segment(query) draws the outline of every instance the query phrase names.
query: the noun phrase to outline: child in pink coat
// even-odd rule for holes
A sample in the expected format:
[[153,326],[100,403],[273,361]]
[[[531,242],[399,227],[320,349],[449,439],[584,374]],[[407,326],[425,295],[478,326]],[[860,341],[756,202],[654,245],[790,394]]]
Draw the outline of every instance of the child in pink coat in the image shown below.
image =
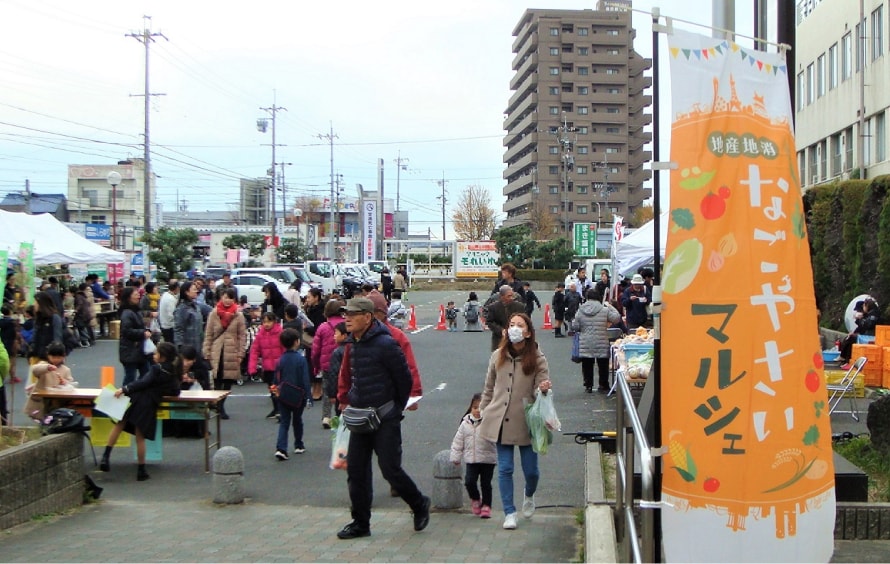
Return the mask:
[[[462,419],[458,430],[454,437],[451,448],[450,460],[458,466],[463,458],[466,466],[465,482],[464,483],[472,503],[473,514],[485,519],[491,518],[492,488],[492,479],[497,460],[496,444],[483,438],[479,433],[481,393],[476,393],[472,398],[470,406]],[[481,489],[481,496],[477,484],[477,480]]]
[[248,364],[248,374],[252,375],[258,372],[258,362],[261,362],[262,376],[263,382],[270,388],[269,392],[273,407],[266,419],[274,419],[278,417],[278,401],[272,392],[271,387],[274,377],[274,373],[280,358],[284,353],[285,349],[279,340],[282,332],[282,327],[276,315],[267,311],[263,316],[261,325],[251,345]]

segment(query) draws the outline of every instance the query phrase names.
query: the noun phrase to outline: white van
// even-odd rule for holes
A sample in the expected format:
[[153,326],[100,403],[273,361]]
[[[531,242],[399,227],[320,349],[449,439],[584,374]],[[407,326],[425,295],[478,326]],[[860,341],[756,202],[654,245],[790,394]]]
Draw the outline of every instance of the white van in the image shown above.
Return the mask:
[[325,294],[329,294],[335,289],[340,289],[337,279],[338,269],[335,262],[328,260],[309,260],[305,262],[305,268],[307,273],[312,280],[320,284],[322,289]]
[[282,284],[288,287],[296,280],[296,276],[291,268],[283,266],[278,266],[274,267],[252,267],[236,268],[231,270],[231,275],[242,274],[261,274],[272,277]]

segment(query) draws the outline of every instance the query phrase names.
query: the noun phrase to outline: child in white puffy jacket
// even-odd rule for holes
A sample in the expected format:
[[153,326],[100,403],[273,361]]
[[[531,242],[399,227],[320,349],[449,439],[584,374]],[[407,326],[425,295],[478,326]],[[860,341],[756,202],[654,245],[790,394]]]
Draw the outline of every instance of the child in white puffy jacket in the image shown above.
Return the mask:
[[470,405],[462,419],[459,428],[454,437],[451,448],[450,460],[456,465],[460,465],[462,458],[466,465],[466,471],[464,483],[472,503],[473,514],[485,519],[491,518],[492,486],[492,479],[497,460],[496,448],[495,444],[481,437],[479,433],[479,425],[482,419],[479,407],[481,402],[481,393],[475,393],[472,398]]

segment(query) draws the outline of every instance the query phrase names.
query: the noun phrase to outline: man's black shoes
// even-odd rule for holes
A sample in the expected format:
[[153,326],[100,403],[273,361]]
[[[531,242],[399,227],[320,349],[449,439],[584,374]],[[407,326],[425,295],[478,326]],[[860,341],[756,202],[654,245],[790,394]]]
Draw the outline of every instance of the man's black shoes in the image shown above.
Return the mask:
[[369,528],[364,528],[360,526],[353,521],[345,526],[337,533],[337,538],[345,540],[371,536],[371,532]]
[[414,521],[414,531],[421,531],[425,529],[429,523],[430,517],[430,508],[431,502],[429,497],[423,495],[421,507],[417,510],[414,511],[413,519]]

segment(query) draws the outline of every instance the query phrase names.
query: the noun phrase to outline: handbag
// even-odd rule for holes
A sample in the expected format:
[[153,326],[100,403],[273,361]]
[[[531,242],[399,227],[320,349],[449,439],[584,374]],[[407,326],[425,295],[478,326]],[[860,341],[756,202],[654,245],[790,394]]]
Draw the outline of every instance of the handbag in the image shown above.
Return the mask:
[[571,358],[572,362],[577,363],[581,363],[580,350],[580,334],[577,330],[573,335],[573,339],[571,353]]
[[387,413],[394,407],[394,401],[391,400],[379,408],[360,408],[352,406],[347,406],[343,411],[341,415],[341,420],[351,432],[359,434],[366,434],[374,432],[379,429],[381,422],[380,413]]

